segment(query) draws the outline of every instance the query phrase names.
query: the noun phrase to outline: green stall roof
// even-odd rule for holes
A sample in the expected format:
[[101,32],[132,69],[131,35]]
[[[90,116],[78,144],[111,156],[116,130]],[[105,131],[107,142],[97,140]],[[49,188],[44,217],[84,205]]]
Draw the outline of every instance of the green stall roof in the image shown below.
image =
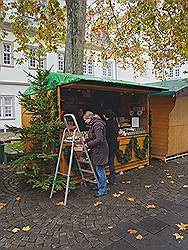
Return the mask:
[[184,78],[182,79],[171,80],[156,82],[152,83],[152,85],[159,87],[165,87],[169,89],[168,91],[164,91],[156,93],[152,93],[151,96],[171,96],[175,95],[179,92],[186,88],[188,88],[188,78]]
[[[78,75],[66,73],[62,73],[50,72],[47,78],[47,82],[48,82],[46,89],[46,90],[50,90],[54,87],[54,82],[56,86],[66,86],[64,85],[83,83],[98,85],[124,88],[128,88],[130,89],[132,88],[136,89],[154,91],[156,92],[169,89],[162,86],[156,86],[152,84],[144,84],[128,81],[116,80],[103,78],[93,77],[95,76],[82,75]],[[34,94],[34,91],[32,83],[26,90],[24,93],[29,95],[30,94]]]

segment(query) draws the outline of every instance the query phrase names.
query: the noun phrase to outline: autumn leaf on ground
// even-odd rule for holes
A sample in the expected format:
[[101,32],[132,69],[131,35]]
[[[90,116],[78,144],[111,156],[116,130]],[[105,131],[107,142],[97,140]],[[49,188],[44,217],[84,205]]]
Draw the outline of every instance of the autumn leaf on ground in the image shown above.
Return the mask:
[[63,201],[59,201],[54,204],[57,206],[64,206],[64,202]]
[[174,184],[176,182],[174,181],[170,181],[170,183]]
[[0,209],[2,209],[6,207],[6,204],[1,202],[0,203]]
[[123,184],[125,184],[125,181],[120,182]]
[[183,188],[188,188],[188,185],[183,185]]
[[108,226],[108,229],[112,229],[113,227],[112,226]]
[[179,229],[180,230],[188,230],[188,224],[180,223],[181,224],[176,224],[176,225]]
[[184,237],[178,233],[174,233],[176,234],[172,234],[175,236],[176,240],[183,240]]
[[98,206],[103,204],[103,202],[99,201],[97,201],[94,205],[94,206]]
[[24,232],[28,232],[30,230],[30,226],[25,226],[27,227],[23,227],[22,229]]
[[150,185],[145,185],[145,188],[150,188],[152,186]]
[[136,239],[140,240],[143,239],[143,236],[139,234],[139,235],[136,236]]
[[127,200],[131,202],[134,202],[136,200],[132,197],[128,197]]
[[122,195],[118,193],[114,193],[113,196],[113,197],[117,197],[116,198],[121,196]]
[[16,233],[21,230],[19,228],[15,228],[13,229],[12,230],[13,233]]
[[127,232],[130,234],[136,234],[137,232],[137,230],[131,229],[130,228]]
[[150,209],[151,208],[155,208],[157,207],[153,204],[148,204],[147,203],[146,208]]
[[164,181],[161,181],[161,184],[164,184]]
[[168,175],[167,178],[172,178],[172,176]]
[[179,179],[180,178],[184,177],[184,175],[178,175]]
[[15,201],[19,203],[21,201],[21,197],[19,196],[18,197],[17,196],[15,200],[17,200]]
[[132,182],[130,181],[125,182],[128,184],[129,184]]
[[141,169],[145,167],[146,166],[142,166],[138,167],[138,169]]
[[119,191],[118,193],[121,195],[125,194],[124,193],[124,191]]

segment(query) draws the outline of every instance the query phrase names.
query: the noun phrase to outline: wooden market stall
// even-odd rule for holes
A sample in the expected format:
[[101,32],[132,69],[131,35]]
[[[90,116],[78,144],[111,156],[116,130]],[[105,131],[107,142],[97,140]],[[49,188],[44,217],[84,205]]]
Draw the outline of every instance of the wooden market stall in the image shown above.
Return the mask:
[[[51,72],[48,77],[48,83],[47,90],[50,90],[52,85],[56,84],[57,88],[57,96],[59,111],[59,116],[61,120],[64,113],[71,113],[77,115],[80,109],[86,110],[90,110],[100,115],[105,109],[109,108],[115,112],[119,126],[118,147],[115,163],[116,172],[118,172],[149,164],[149,105],[148,98],[149,94],[163,90],[165,90],[165,88],[125,81],[119,81],[108,79],[95,78],[91,76],[75,75]],[[69,153],[68,146],[65,145],[60,166],[63,173],[67,172],[68,165],[67,154]],[[28,121],[24,122],[24,114],[23,117],[23,124]],[[107,169],[107,175],[108,173],[108,167]]]
[[172,80],[154,83],[155,85],[159,87],[161,86],[169,88],[169,91],[164,91],[159,93],[155,93],[151,95],[150,100],[150,106],[152,114],[152,156],[162,160],[166,160],[171,158],[188,152],[188,78],[184,79]]

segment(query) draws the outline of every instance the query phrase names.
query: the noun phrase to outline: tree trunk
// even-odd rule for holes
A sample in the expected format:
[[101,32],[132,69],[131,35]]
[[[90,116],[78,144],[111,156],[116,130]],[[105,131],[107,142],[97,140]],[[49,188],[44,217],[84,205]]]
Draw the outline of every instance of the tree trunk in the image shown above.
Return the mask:
[[67,10],[67,31],[66,38],[65,59],[64,58],[65,65],[65,73],[82,74],[83,74],[83,64],[84,54],[85,34],[86,12],[86,4],[87,0],[66,0]]

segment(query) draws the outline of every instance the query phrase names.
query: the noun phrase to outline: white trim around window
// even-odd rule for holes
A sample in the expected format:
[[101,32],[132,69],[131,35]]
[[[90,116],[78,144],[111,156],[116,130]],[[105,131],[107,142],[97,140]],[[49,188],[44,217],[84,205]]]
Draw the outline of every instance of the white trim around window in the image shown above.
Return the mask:
[[64,72],[64,53],[60,52],[58,52],[57,56],[58,70],[58,71],[63,72]]
[[1,46],[0,55],[1,53],[1,65],[5,67],[14,67],[14,63],[13,56],[14,46],[13,42],[6,41],[2,41]]
[[83,74],[89,75],[93,75],[94,73],[94,64],[92,60],[87,60],[83,62]]
[[30,50],[30,54],[33,55],[32,57],[28,59],[28,65],[29,69],[31,69],[36,70],[39,65],[41,69],[45,69],[46,67],[46,56],[45,56],[39,60],[41,61],[39,63],[35,55],[36,47],[31,47]]
[[0,120],[11,119],[15,119],[15,97],[10,95],[0,95]]
[[102,70],[102,75],[105,77],[110,77],[110,79],[113,75],[113,63],[111,62],[104,62]]

